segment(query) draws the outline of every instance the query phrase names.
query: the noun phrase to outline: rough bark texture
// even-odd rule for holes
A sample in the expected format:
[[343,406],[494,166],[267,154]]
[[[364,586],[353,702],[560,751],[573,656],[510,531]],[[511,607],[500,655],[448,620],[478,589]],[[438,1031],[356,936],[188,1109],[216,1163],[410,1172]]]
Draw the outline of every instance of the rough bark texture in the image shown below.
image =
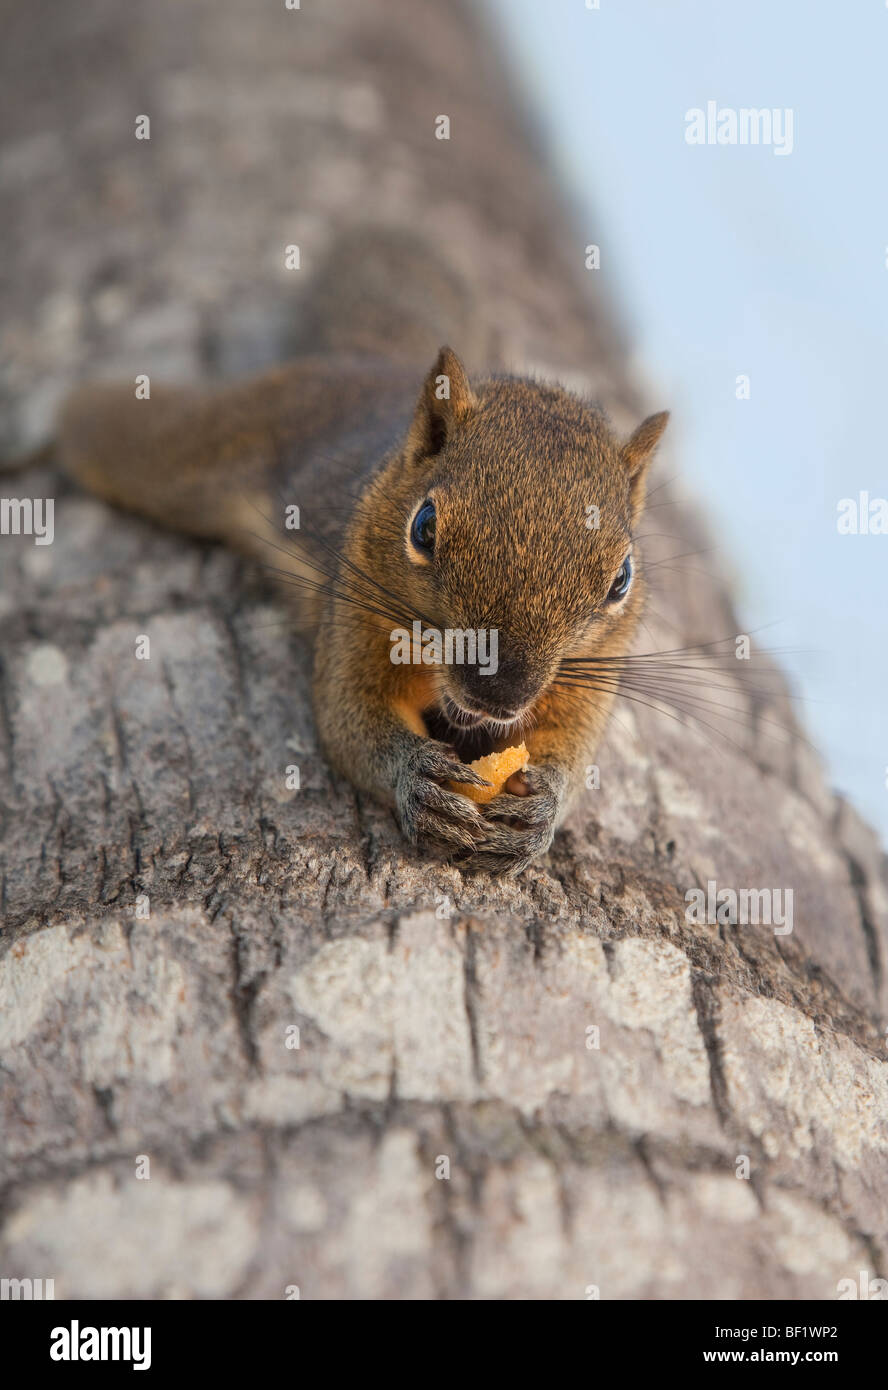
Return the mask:
[[[885,1056],[888,944],[885,862],[873,833],[830,792],[804,740],[774,734],[782,703],[737,695],[750,717],[729,743],[632,704],[622,708],[598,757],[602,788],[587,793],[547,858],[514,885],[473,878],[406,850],[390,814],[333,781],[318,751],[308,704],[308,659],[255,570],[219,549],[174,538],[79,495],[47,467],[4,482],[4,495],[57,497],[54,545],[2,537],[0,1072],[2,1135],[0,1274],[55,1278],[57,1296],[281,1297],[295,1283],[306,1297],[583,1297],[591,1284],[605,1297],[835,1297],[839,1278],[888,1272],[888,1077]],[[445,0],[338,0],[302,10],[214,1],[34,3],[7,14],[2,80],[4,448],[37,441],[58,393],[72,378],[109,371],[190,377],[254,367],[318,339],[380,349],[414,243],[434,247],[453,320],[407,305],[399,348],[416,356],[450,337],[476,368],[504,362],[587,383],[622,425],[635,421],[638,402],[611,316],[582,254],[601,229],[573,226],[475,19]],[[738,632],[722,580],[663,566],[648,634],[661,647]],[[712,878],[721,886],[794,888],[794,933],[688,924],[683,894]],[[350,314],[324,318],[323,264],[334,242],[352,241],[329,285],[335,299],[368,242],[375,247],[376,299],[359,285]],[[654,558],[693,548],[699,532],[685,505],[663,489],[650,543]],[[285,244],[302,246],[303,271],[280,270]],[[151,142],[132,137],[140,113],[152,115]],[[451,115],[451,141],[433,139],[438,114]],[[151,661],[133,659],[139,633],[151,636]],[[285,767],[301,766],[301,791],[286,790]],[[150,1181],[136,1179],[137,1156],[150,1156]],[[734,1176],[739,1155],[749,1156],[750,1180]]]

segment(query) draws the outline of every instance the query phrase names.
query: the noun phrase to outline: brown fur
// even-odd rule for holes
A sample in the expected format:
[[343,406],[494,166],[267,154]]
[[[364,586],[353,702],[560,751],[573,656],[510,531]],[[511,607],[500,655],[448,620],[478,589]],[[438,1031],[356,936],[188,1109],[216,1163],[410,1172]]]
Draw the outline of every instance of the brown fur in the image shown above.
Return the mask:
[[[552,684],[564,657],[621,655],[635,631],[644,595],[637,552],[635,581],[622,604],[605,602],[643,506],[645,472],[668,417],[652,416],[622,445],[600,412],[564,390],[517,379],[487,380],[471,386],[457,357],[445,347],[430,372],[410,414],[410,374],[389,365],[337,358],[306,359],[240,385],[200,392],[158,388],[149,401],[137,401],[131,388],[87,388],[69,401],[59,421],[62,460],[83,484],[109,501],[200,536],[219,536],[269,560],[296,596],[304,624],[314,628],[316,716],[330,762],[358,786],[395,806],[406,835],[448,847],[472,866],[513,873],[547,847],[604,728],[613,695]],[[475,757],[478,739],[495,741],[485,726],[439,739],[443,696],[484,706],[493,715],[522,706],[520,730],[497,730],[499,747],[526,737],[532,766],[511,781],[508,794],[480,809],[442,784],[454,777],[454,749]],[[484,678],[466,667],[397,666],[390,661],[392,627],[409,627],[412,616],[443,629],[497,628],[500,672]],[[412,551],[407,532],[414,510],[430,495],[438,512],[434,558]],[[299,504],[310,527],[295,538],[280,530],[282,501]],[[599,508],[600,528],[586,527],[588,506]],[[449,398],[439,399],[441,378],[449,382]]]

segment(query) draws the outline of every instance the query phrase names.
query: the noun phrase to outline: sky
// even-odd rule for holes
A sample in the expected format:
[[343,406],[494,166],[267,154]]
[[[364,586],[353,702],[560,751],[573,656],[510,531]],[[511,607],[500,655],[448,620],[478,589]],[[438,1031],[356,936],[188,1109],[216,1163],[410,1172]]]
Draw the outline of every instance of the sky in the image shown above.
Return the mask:
[[[746,632],[761,630],[765,645],[794,652],[781,658],[801,696],[799,715],[826,761],[828,777],[888,839],[888,534],[840,534],[838,527],[842,499],[888,499],[885,394],[888,387],[888,6],[878,0],[747,0],[740,6],[706,0],[601,0],[599,9],[586,9],[586,0],[487,0],[573,198],[601,250],[601,269],[628,328],[636,368],[653,406],[672,408],[672,454],[682,479],[707,512]],[[714,101],[719,110],[753,108],[792,112],[792,144],[688,144],[688,112]],[[748,398],[737,397],[740,376],[749,377]]]

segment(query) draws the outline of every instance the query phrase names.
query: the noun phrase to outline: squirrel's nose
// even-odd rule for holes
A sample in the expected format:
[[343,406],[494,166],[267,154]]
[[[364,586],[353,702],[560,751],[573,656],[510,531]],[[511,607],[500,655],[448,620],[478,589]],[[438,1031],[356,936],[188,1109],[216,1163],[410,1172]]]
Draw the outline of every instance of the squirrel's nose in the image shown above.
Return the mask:
[[495,673],[484,674],[483,670],[465,669],[460,673],[460,682],[471,707],[494,718],[507,720],[515,716],[538,695],[541,684],[538,675],[523,662],[514,659],[500,663]]

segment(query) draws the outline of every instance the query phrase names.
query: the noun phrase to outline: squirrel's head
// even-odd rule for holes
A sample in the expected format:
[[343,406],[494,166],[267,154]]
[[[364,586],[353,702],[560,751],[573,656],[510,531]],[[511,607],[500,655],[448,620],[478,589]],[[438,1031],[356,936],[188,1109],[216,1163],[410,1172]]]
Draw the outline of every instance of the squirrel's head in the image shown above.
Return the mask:
[[625,442],[617,439],[600,412],[565,390],[518,379],[488,380],[473,390],[457,355],[443,347],[423,387],[399,462],[400,584],[415,609],[442,631],[496,633],[496,661],[491,661],[488,637],[485,663],[445,664],[440,669],[441,706],[464,725],[486,718],[507,723],[524,713],[548,686],[565,656],[607,654],[624,648],[637,622],[641,607],[640,560],[633,548],[633,531],[643,507],[646,471],[669,416],[664,412],[647,418]]

